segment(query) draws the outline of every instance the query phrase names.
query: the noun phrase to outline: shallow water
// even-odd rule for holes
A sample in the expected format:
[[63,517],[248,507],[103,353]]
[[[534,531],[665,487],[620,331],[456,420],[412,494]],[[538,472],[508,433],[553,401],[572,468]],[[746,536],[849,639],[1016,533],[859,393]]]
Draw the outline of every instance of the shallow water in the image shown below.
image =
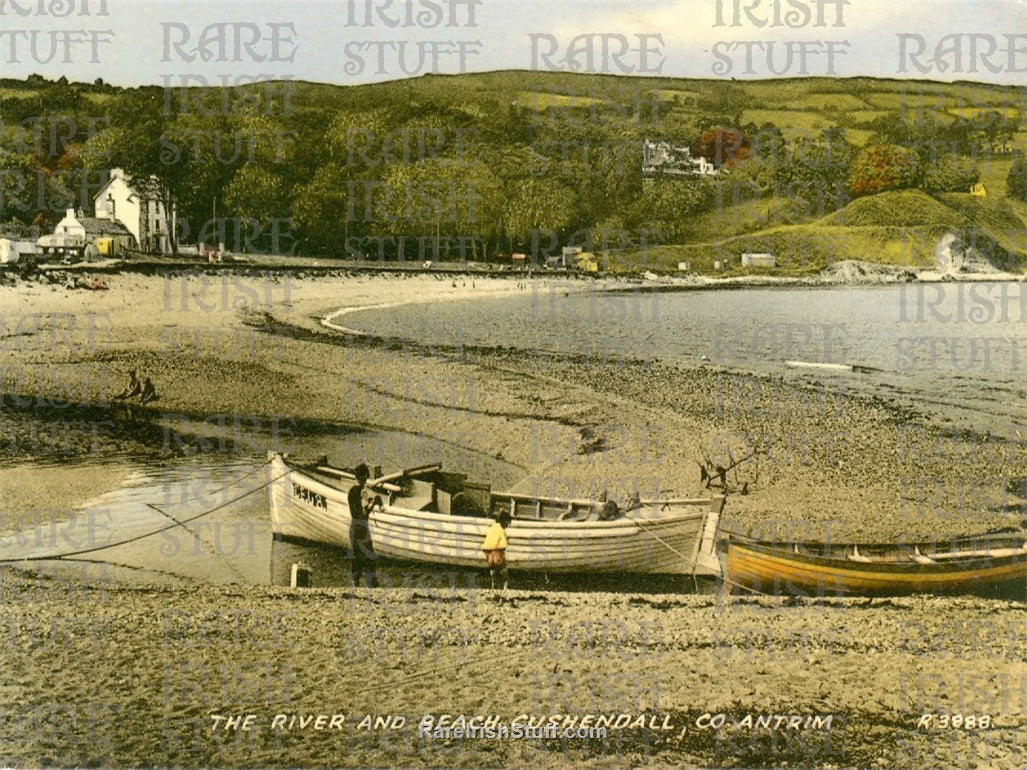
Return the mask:
[[[292,564],[301,564],[311,572],[313,587],[351,586],[350,563],[346,550],[312,544],[273,540],[266,488],[272,480],[269,466],[260,458],[245,459],[205,456],[156,467],[138,466],[131,471],[123,484],[82,506],[71,518],[55,517],[43,512],[18,531],[0,538],[0,558],[31,569],[97,581],[110,579],[138,583],[175,583],[196,580],[214,584],[290,585]],[[486,571],[416,564],[380,563],[377,576],[381,587],[458,590],[489,587]],[[694,591],[699,587],[690,577],[609,576],[602,579],[522,575],[512,572],[513,587],[576,590]]]
[[[19,529],[0,537],[0,561],[67,584],[115,581],[136,584],[179,584],[194,581],[223,585],[233,584],[290,586],[293,565],[301,565],[310,572],[312,587],[352,587],[349,556],[345,550],[316,544],[273,539],[266,486],[274,481],[265,458],[205,455],[159,465],[134,465],[121,485],[79,507],[71,516],[54,515],[60,508],[42,510]],[[552,576],[520,573],[511,569],[511,588],[535,590],[667,593],[714,593],[724,589],[716,580],[677,576],[618,575]],[[490,587],[486,570],[379,561],[377,575],[380,586],[415,591],[423,589],[461,590]],[[997,598],[1023,601],[1023,586],[1006,586],[989,594]],[[483,465],[492,465],[497,479],[513,479],[518,471],[483,457]]]
[[[0,560],[47,572],[77,575],[84,579],[156,583],[196,580],[217,584],[289,585],[291,564],[300,562],[312,568],[315,586],[349,586],[349,563],[343,550],[273,541],[266,487],[271,480],[265,456],[228,453],[207,453],[156,463],[124,461],[129,470],[122,484],[81,505],[71,506],[59,487],[50,491],[47,508],[28,512],[19,528],[0,537]],[[298,439],[292,449],[301,458],[328,454],[338,464],[351,465],[363,460],[388,467],[405,467],[439,459],[449,469],[461,469],[473,476],[492,479],[498,488],[512,486],[522,472],[503,462],[431,439],[395,432],[368,431],[340,436],[327,435]],[[478,573],[392,565],[382,568],[381,584],[416,587],[475,586]],[[47,466],[41,463],[27,483],[37,484],[46,478]],[[85,474],[98,471],[98,466],[82,463],[78,469]]]
[[[522,296],[357,311],[345,315],[344,325],[365,333],[407,339],[419,345],[504,347],[607,359],[628,358],[769,374],[800,382],[823,382],[838,391],[877,396],[941,422],[1010,439],[1027,434],[1027,284],[1010,282],[913,284],[865,287],[750,288],[654,293],[643,289],[614,293],[581,291],[582,282],[551,281],[524,291]],[[857,369],[836,371],[787,365],[792,361],[853,366]]]

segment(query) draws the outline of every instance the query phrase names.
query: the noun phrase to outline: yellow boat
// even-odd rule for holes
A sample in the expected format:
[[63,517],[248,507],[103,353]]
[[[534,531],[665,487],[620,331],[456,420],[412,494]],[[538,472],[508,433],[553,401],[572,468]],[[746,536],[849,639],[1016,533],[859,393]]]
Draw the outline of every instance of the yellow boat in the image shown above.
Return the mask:
[[724,573],[729,582],[744,589],[760,593],[808,596],[979,593],[1000,586],[1016,588],[1017,583],[1027,599],[1027,533],[991,534],[911,544],[877,544],[783,543],[748,540],[734,535],[726,540]]

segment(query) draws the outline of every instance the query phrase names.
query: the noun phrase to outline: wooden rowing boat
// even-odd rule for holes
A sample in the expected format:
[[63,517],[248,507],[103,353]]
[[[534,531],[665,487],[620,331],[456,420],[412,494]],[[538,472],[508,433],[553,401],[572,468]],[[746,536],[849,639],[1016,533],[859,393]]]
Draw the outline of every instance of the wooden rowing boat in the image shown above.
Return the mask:
[[789,544],[750,540],[733,536],[726,539],[724,573],[729,581],[746,589],[763,593],[815,596],[932,593],[979,593],[999,586],[1020,585],[1027,595],[1027,534],[989,534],[977,536],[904,545],[799,543]]
[[[469,482],[464,474],[445,472],[436,463],[374,478],[367,483],[383,500],[370,516],[369,527],[376,555],[390,559],[467,567],[484,567],[485,561],[481,547],[488,525],[505,510],[514,516],[507,530],[508,542],[507,559],[511,569],[552,573],[628,573],[720,575],[720,567],[716,552],[716,530],[724,498],[637,500],[609,520],[599,520],[601,515],[610,515],[609,503],[585,499],[561,499],[491,491],[488,485]],[[276,538],[301,540],[349,548],[350,514],[346,494],[356,481],[350,471],[321,463],[300,465],[275,452],[270,454],[273,482],[269,487],[272,528]]]

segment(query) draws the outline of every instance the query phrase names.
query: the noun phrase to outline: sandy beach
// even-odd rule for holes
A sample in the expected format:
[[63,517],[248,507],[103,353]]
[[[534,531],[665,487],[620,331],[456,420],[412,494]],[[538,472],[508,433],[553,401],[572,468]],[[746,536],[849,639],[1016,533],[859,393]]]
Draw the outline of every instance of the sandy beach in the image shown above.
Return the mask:
[[[1019,767],[1027,763],[1022,730],[1027,689],[1023,604],[983,599],[852,600],[817,604],[769,598],[422,591],[395,589],[378,592],[94,584],[4,570],[3,690],[10,705],[0,721],[0,764],[20,766],[620,766]],[[884,399],[855,398],[709,367],[687,369],[651,360],[598,360],[520,350],[418,344],[415,329],[406,341],[332,331],[321,322],[338,309],[391,305],[379,312],[426,312],[417,302],[465,302],[540,290],[540,279],[356,274],[327,278],[221,272],[162,276],[123,273],[105,276],[107,290],[93,291],[35,282],[0,286],[4,355],[5,472],[0,477],[4,532],[32,525],[23,512],[46,505],[48,484],[60,484],[68,501],[85,501],[119,484],[117,457],[142,452],[155,459],[204,451],[198,437],[220,425],[212,416],[229,414],[248,428],[247,450],[285,423],[282,440],[348,426],[406,431],[495,458],[524,471],[516,489],[575,495],[606,489],[617,498],[639,489],[702,494],[697,461],[714,446],[741,451],[754,436],[779,448],[746,468],[728,502],[722,527],[740,533],[864,541],[944,537],[1019,525],[1024,515],[1016,481],[1027,466],[1027,446],[926,424]],[[613,712],[652,716],[674,727],[622,729],[608,742],[418,740],[415,723],[425,715],[581,715]],[[830,729],[729,727],[747,715],[835,715]],[[157,383],[159,401],[129,409],[111,402],[133,368]],[[271,731],[270,720],[281,714],[346,714],[341,729]],[[917,726],[922,714],[988,715],[987,728]],[[211,714],[254,715],[259,730],[211,730]],[[367,731],[357,727],[365,715],[405,715],[405,727]],[[701,716],[727,714],[725,731],[696,726]],[[576,280],[565,291],[626,288]],[[100,457],[116,458],[102,474],[93,470]],[[55,472],[32,468],[42,458],[60,467]]]
[[[1022,766],[1027,644],[1021,604],[936,599],[852,600],[813,605],[770,599],[542,593],[387,589],[378,591],[127,587],[99,582],[89,588],[50,577],[24,578],[4,569],[4,689],[10,704],[0,722],[0,762],[15,766],[353,767],[376,766],[505,767],[509,766],[610,767],[636,766],[1010,768]],[[609,731],[607,740],[433,739],[417,733],[424,718],[495,716],[507,724],[521,718],[566,720],[601,714],[629,714],[635,727]],[[337,728],[273,728],[274,718],[279,715],[346,715]],[[925,713],[989,716],[987,728],[943,729],[936,720],[917,729]],[[249,729],[214,729],[214,717],[252,717]],[[776,728],[750,728],[746,716],[775,717]],[[390,728],[367,729],[375,717],[390,718]],[[790,730],[777,716],[802,717]],[[813,728],[805,718],[816,716],[830,726]],[[720,731],[709,726],[715,716],[724,715]]]

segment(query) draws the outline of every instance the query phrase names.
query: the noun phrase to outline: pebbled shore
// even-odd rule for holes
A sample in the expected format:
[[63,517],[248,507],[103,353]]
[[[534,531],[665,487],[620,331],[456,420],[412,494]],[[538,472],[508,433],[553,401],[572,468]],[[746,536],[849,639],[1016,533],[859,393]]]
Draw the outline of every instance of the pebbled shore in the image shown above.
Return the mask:
[[[94,584],[61,573],[33,576],[3,568],[2,579],[0,766],[580,766],[1019,767],[1027,764],[1023,734],[1027,676],[1024,604],[980,599],[852,600],[819,604],[770,599],[604,594],[450,592],[422,589],[364,592]],[[340,307],[483,297],[526,291],[521,280],[368,275],[313,279],[121,274],[107,274],[108,292],[37,285],[0,286],[5,355],[0,531],[31,525],[25,511],[45,506],[59,488],[63,504],[86,501],[119,483],[118,457],[159,461],[185,453],[251,453],[267,445],[274,420],[290,427],[281,440],[301,449],[351,428],[406,430],[522,468],[519,490],[569,494],[647,490],[700,494],[697,458],[717,448],[741,452],[755,438],[769,452],[731,481],[748,492],[730,496],[723,525],[731,530],[801,539],[926,539],[1021,525],[1027,445],[929,425],[885,400],[859,399],[755,376],[637,361],[595,361],[506,349],[426,349],[407,341],[354,337],[325,330],[319,320]],[[605,744],[517,741],[419,741],[409,723],[426,714],[519,716],[614,714],[667,717],[677,730],[623,730]],[[210,716],[254,714],[265,727],[276,714],[347,714],[344,730],[212,732]],[[806,716],[835,714],[830,731],[731,728],[747,715]],[[154,379],[162,398],[144,408],[111,406],[131,367]],[[204,443],[197,438],[220,414],[252,427],[243,440]],[[916,729],[922,714],[989,715],[989,727]],[[408,717],[403,730],[359,731],[352,720],[367,715]],[[726,715],[723,732],[695,726],[702,715]]]
[[[609,767],[635,766],[1015,768],[1027,762],[1022,729],[1027,700],[1027,642],[1022,604],[956,599],[836,600],[820,604],[765,598],[580,594],[392,589],[378,591],[175,588],[94,583],[90,588],[52,578],[34,578],[2,569],[4,643],[0,650],[8,704],[0,718],[0,764],[14,766],[152,766],[213,767],[512,766]],[[629,714],[635,727],[609,731],[607,740],[430,739],[417,733],[420,720],[492,715],[507,723],[518,717],[572,719],[598,714]],[[917,727],[924,714],[989,715],[988,728]],[[275,715],[323,715],[322,728],[271,729]],[[213,716],[253,716],[250,730],[213,730]],[[390,719],[396,729],[360,729],[368,715]],[[775,727],[750,727],[759,716],[772,717]],[[346,720],[327,730],[332,715]],[[709,726],[722,713],[723,727]]]
[[[654,362],[549,356],[528,350],[424,347],[416,338],[416,317],[425,302],[462,301],[534,291],[527,279],[362,273],[325,278],[222,272],[216,274],[169,272],[164,276],[122,273],[105,276],[109,290],[93,291],[32,283],[0,286],[3,354],[2,461],[30,466],[42,460],[61,466],[62,486],[82,501],[109,489],[113,473],[75,475],[76,463],[205,451],[197,433],[222,431],[212,451],[262,453],[282,426],[279,443],[303,451],[304,436],[363,428],[409,431],[495,458],[524,470],[519,490],[583,496],[607,490],[617,498],[637,490],[688,495],[702,493],[697,462],[704,454],[718,461],[760,452],[731,475],[732,494],[724,525],[733,531],[792,539],[885,540],[945,537],[1020,526],[1027,506],[1027,440],[1013,442],[930,424],[884,399],[858,398],[826,387],[789,385],[778,380],[702,367],[684,370]],[[411,336],[401,341],[358,336],[325,329],[320,322],[336,310],[394,304],[411,320]],[[0,481],[3,499],[23,503],[4,506],[2,528],[18,527],[21,510],[46,503],[45,487],[24,482],[32,473]],[[111,401],[133,368],[154,379],[162,398],[155,404],[124,409]],[[564,283],[568,290],[621,289],[624,283],[583,281]],[[393,458],[367,458],[390,466]]]

